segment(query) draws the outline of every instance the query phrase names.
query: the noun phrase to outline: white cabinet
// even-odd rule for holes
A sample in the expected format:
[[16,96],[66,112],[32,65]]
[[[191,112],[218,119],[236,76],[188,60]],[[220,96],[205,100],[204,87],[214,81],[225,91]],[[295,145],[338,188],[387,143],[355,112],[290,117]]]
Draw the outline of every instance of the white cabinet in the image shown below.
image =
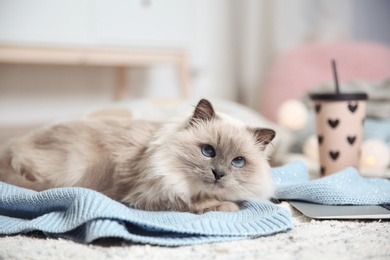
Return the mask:
[[4,43],[18,43],[55,44],[91,44],[89,18],[88,14],[89,6],[89,0],[69,0],[65,1],[55,0],[39,0],[35,1],[21,0],[0,0],[0,41]]
[[113,0],[109,1],[103,0],[37,0],[33,1],[27,0],[0,0],[0,42],[7,43],[19,43],[88,45],[119,45],[131,47],[152,47],[156,48],[163,47],[176,47],[185,48],[189,40],[191,21],[191,2],[187,0],[165,0],[161,1],[153,0]]
[[114,0],[108,1],[100,0],[95,2],[96,28],[96,38],[99,43],[118,44],[126,44],[138,46],[155,47],[155,46],[168,47],[186,47],[189,40],[191,15],[190,2],[187,0],[153,0],[146,1],[134,0],[130,1],[118,0]]

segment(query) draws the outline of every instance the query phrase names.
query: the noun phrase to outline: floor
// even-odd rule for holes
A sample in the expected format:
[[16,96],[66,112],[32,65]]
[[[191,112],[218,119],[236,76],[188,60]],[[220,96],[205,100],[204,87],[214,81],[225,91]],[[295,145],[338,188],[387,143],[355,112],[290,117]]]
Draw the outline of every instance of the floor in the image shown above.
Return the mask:
[[284,201],[281,206],[290,208],[293,218],[294,228],[290,231],[269,236],[248,240],[179,247],[164,247],[134,244],[113,238],[109,238],[86,245],[76,243],[63,239],[46,238],[42,235],[36,234],[25,236],[0,236],[0,259],[81,259],[85,260],[112,259],[229,259],[356,259],[390,259],[390,221],[378,220],[346,220],[340,221],[332,220],[317,220],[309,219],[291,207]]

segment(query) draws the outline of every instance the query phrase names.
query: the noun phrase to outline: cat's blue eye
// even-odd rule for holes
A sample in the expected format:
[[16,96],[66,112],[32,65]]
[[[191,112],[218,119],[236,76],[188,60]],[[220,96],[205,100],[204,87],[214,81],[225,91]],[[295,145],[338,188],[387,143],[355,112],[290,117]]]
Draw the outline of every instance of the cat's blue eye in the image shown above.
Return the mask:
[[241,157],[237,157],[233,159],[231,163],[234,166],[238,168],[240,168],[244,167],[246,163],[245,158]]
[[207,145],[202,145],[201,150],[202,154],[207,157],[214,157],[216,153],[215,152],[214,148],[210,145],[205,144]]

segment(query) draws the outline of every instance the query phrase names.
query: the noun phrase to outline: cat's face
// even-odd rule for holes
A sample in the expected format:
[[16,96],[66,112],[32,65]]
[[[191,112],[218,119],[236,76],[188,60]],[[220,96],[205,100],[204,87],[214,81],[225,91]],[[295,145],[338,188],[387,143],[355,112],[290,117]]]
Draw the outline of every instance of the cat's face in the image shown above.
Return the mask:
[[175,139],[169,146],[173,160],[170,160],[174,169],[183,173],[189,184],[189,188],[194,196],[198,195],[213,196],[228,200],[263,199],[271,197],[273,190],[269,166],[264,154],[265,146],[275,137],[275,132],[269,129],[251,128],[222,114],[216,114],[208,101],[202,99],[197,106],[192,117],[188,123],[187,127],[175,135]]

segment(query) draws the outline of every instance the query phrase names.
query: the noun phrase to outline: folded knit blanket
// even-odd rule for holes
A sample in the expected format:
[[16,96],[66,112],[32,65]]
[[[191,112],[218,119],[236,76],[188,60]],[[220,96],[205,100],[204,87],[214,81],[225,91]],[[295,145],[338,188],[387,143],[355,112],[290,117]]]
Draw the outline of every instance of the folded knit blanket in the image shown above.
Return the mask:
[[307,170],[302,162],[294,162],[281,167],[273,169],[273,179],[276,186],[276,192],[275,197],[281,200],[299,200],[328,205],[371,205],[390,204],[390,180],[379,178],[363,178],[356,169],[352,167],[348,167],[339,172],[320,179],[310,180]]
[[[232,213],[216,212],[211,212],[201,215],[179,212],[153,212],[134,209],[112,200],[97,192],[81,188],[60,188],[37,192],[17,187],[0,182],[0,234],[4,235],[25,233],[36,230],[42,231],[49,236],[66,238],[83,243],[89,243],[99,238],[118,237],[132,242],[168,246],[176,246],[245,239],[274,234],[279,232],[286,231],[292,228],[291,217],[287,210],[267,201],[246,201],[240,207],[240,211]],[[306,169],[302,163],[295,162],[272,170],[273,177],[277,186],[276,193],[279,199],[302,199],[314,202],[329,204],[375,204],[390,203],[390,181],[382,179],[362,179],[353,168],[349,168],[337,174],[319,180],[309,181]]]

